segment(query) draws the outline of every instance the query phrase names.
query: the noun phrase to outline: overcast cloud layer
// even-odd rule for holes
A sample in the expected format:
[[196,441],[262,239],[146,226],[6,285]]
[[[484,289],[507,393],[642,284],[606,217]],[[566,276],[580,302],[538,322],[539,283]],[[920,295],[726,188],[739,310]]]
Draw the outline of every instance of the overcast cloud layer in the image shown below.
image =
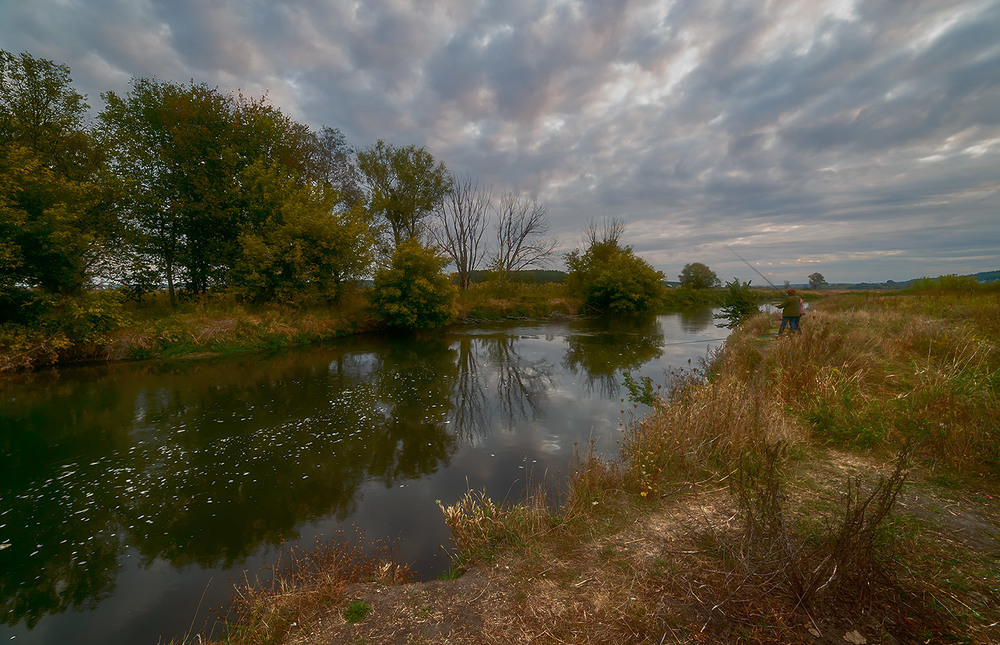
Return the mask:
[[578,245],[586,221],[614,215],[627,221],[626,242],[672,279],[687,262],[705,261],[723,278],[760,279],[725,247],[731,246],[775,281],[803,282],[816,270],[832,282],[876,281],[1000,269],[1000,2],[969,0],[784,0],[764,1],[494,0],[0,0],[0,48],[70,64],[75,86],[100,110],[102,90],[127,91],[133,76],[206,83],[268,99],[298,121],[340,128],[358,148],[382,138],[396,145],[421,144],[456,173],[470,171],[498,189],[524,191],[549,204],[551,224],[565,251]]

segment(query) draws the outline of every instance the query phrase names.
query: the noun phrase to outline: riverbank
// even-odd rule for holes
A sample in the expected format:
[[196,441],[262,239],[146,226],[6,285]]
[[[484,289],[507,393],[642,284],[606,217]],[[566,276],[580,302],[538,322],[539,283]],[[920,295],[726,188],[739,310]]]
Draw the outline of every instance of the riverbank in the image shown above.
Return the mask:
[[[230,295],[207,296],[171,308],[164,293],[147,295],[142,302],[110,307],[111,294],[94,294],[94,306],[63,315],[73,322],[67,330],[65,320],[56,328],[24,328],[13,325],[0,326],[0,374],[75,363],[138,360],[267,351],[321,342],[356,334],[383,330],[372,316],[366,290],[345,290],[338,302],[323,306],[297,307],[273,304],[253,306],[239,303]],[[458,325],[509,320],[567,318],[581,314],[582,299],[569,293],[562,283],[513,283],[506,285],[479,283],[458,294],[455,314]],[[718,290],[671,289],[660,311],[674,311],[721,304],[724,293]]]
[[[294,307],[273,304],[254,306],[239,303],[230,295],[208,296],[173,307],[167,303],[165,294],[148,295],[142,303],[127,304],[112,320],[102,321],[100,332],[83,334],[86,340],[74,341],[62,330],[8,328],[0,331],[0,374],[51,366],[76,363],[231,354],[278,349],[321,342],[350,335],[380,331],[381,327],[371,314],[367,292],[346,290],[338,302],[323,306]],[[576,315],[581,300],[566,295],[561,285],[513,285],[502,288],[477,286],[460,294],[456,304],[456,317],[459,322]]]
[[644,419],[630,418],[625,407],[620,459],[605,462],[583,454],[573,469],[569,492],[553,504],[541,490],[523,504],[497,508],[486,494],[474,493],[442,509],[455,541],[453,580],[405,584],[406,572],[382,553],[372,557],[340,548],[340,558],[305,556],[290,575],[261,587],[241,589],[226,643],[655,643],[740,642],[825,643],[996,642],[1000,637],[1000,498],[994,494],[1000,474],[1000,345],[1000,305],[992,294],[881,296],[858,294],[827,299],[811,308],[800,335],[778,339],[765,337],[777,325],[774,317],[758,316],[733,335],[724,350],[700,369],[678,374],[659,391],[635,385],[633,397],[656,399],[656,410]]

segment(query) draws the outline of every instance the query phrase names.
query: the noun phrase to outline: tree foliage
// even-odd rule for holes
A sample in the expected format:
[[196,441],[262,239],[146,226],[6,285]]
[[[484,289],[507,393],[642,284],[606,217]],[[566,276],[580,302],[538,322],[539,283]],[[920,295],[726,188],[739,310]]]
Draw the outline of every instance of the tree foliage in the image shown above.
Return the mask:
[[665,295],[664,276],[662,272],[657,271],[644,260],[635,255],[631,247],[621,246],[615,241],[601,241],[592,243],[586,251],[575,250],[564,256],[568,269],[567,285],[569,289],[583,297],[587,306],[601,312],[629,313],[649,310],[659,306]]
[[72,88],[69,67],[23,53],[16,56],[0,49],[0,270],[0,290],[3,296],[14,297],[15,290],[37,288],[49,293],[75,294],[89,280],[91,268],[113,228],[106,198],[100,179],[101,154],[82,122],[88,106],[84,97]]
[[686,264],[679,275],[679,279],[681,286],[696,289],[705,289],[720,286],[721,282],[715,273],[706,264],[696,262]]
[[375,316],[392,328],[428,328],[446,324],[455,319],[456,289],[442,271],[449,261],[435,249],[423,246],[415,238],[398,245],[393,254],[390,266],[375,272],[371,304]]
[[451,178],[442,162],[435,163],[433,156],[422,147],[413,146],[397,147],[380,140],[375,145],[358,153],[358,166],[367,184],[369,191],[369,207],[373,215],[384,218],[391,231],[394,246],[419,237],[423,232],[423,220],[438,208],[444,197],[451,188]]
[[826,280],[822,274],[818,272],[814,272],[808,276],[809,285],[811,289],[820,289],[828,284]]
[[[318,134],[295,122],[262,100],[227,94],[201,83],[185,85],[136,77],[126,96],[105,93],[106,108],[101,112],[102,131],[114,158],[114,170],[122,182],[123,206],[129,226],[131,249],[139,264],[155,265],[166,284],[173,303],[175,284],[180,283],[191,293],[202,293],[211,288],[224,287],[243,250],[241,235],[259,233],[265,225],[282,223],[282,211],[288,212],[281,199],[301,201],[303,193],[282,189],[287,183],[259,183],[260,173],[279,172],[299,187],[320,186],[337,189],[341,200],[359,202],[357,186],[346,146],[336,130],[326,128]],[[279,190],[273,195],[261,195],[262,186]]]
[[338,297],[344,284],[361,278],[370,270],[374,240],[367,213],[360,204],[337,208],[344,196],[327,184],[298,186],[292,175],[275,167],[268,168],[258,165],[248,177],[253,177],[249,191],[264,204],[268,203],[269,219],[254,229],[245,229],[239,238],[240,253],[230,277],[231,288],[240,297],[255,302],[272,301],[296,303],[313,299],[332,300]]

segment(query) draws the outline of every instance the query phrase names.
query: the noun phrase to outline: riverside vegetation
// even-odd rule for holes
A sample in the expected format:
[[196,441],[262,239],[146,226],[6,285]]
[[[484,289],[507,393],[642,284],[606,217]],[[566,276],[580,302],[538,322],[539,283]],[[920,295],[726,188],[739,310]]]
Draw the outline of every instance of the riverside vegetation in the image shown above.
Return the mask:
[[[125,302],[119,292],[93,292],[64,303],[55,314],[43,316],[35,326],[0,325],[0,373],[85,361],[131,360],[275,350],[285,347],[320,342],[343,336],[386,329],[388,321],[380,319],[371,302],[372,289],[344,288],[337,303],[296,306],[291,304],[242,302],[233,294],[211,294],[171,306],[165,293],[148,294],[139,302]],[[562,283],[481,282],[461,291],[452,289],[451,301],[410,298],[407,303],[430,303],[428,317],[439,321],[482,322],[529,318],[540,319],[594,311],[584,307],[585,299]],[[721,303],[723,295],[719,290],[670,289],[657,303],[661,310],[675,310]],[[396,314],[405,320],[419,311]]]
[[947,281],[928,281],[916,292],[889,295],[843,294],[824,297],[811,308],[801,334],[775,340],[760,337],[777,325],[773,317],[762,313],[748,320],[699,368],[675,373],[661,386],[626,378],[633,400],[654,404],[649,415],[636,415],[635,403],[624,401],[620,456],[609,461],[580,453],[565,492],[538,490],[522,503],[498,506],[485,491],[469,491],[459,502],[440,505],[455,542],[454,564],[444,580],[406,585],[406,568],[392,563],[390,551],[362,552],[337,541],[275,570],[276,576],[241,587],[221,643],[886,643],[997,642],[1000,636],[1000,498],[994,494],[1000,473],[1000,294],[994,289],[942,290]]

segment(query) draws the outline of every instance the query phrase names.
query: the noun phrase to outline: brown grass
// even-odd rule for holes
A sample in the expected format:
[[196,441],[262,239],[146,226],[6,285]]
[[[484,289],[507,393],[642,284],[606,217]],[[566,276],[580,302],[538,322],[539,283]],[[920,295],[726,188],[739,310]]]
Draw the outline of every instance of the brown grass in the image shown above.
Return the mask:
[[382,584],[400,584],[409,580],[409,570],[393,561],[391,546],[384,544],[367,542],[360,536],[349,537],[342,534],[330,539],[319,541],[309,549],[285,549],[275,564],[253,580],[245,579],[243,583],[234,587],[234,595],[226,619],[226,633],[222,642],[232,645],[266,645],[286,642],[298,633],[309,633],[330,605],[337,605],[342,602],[349,587],[360,582],[374,582]]

